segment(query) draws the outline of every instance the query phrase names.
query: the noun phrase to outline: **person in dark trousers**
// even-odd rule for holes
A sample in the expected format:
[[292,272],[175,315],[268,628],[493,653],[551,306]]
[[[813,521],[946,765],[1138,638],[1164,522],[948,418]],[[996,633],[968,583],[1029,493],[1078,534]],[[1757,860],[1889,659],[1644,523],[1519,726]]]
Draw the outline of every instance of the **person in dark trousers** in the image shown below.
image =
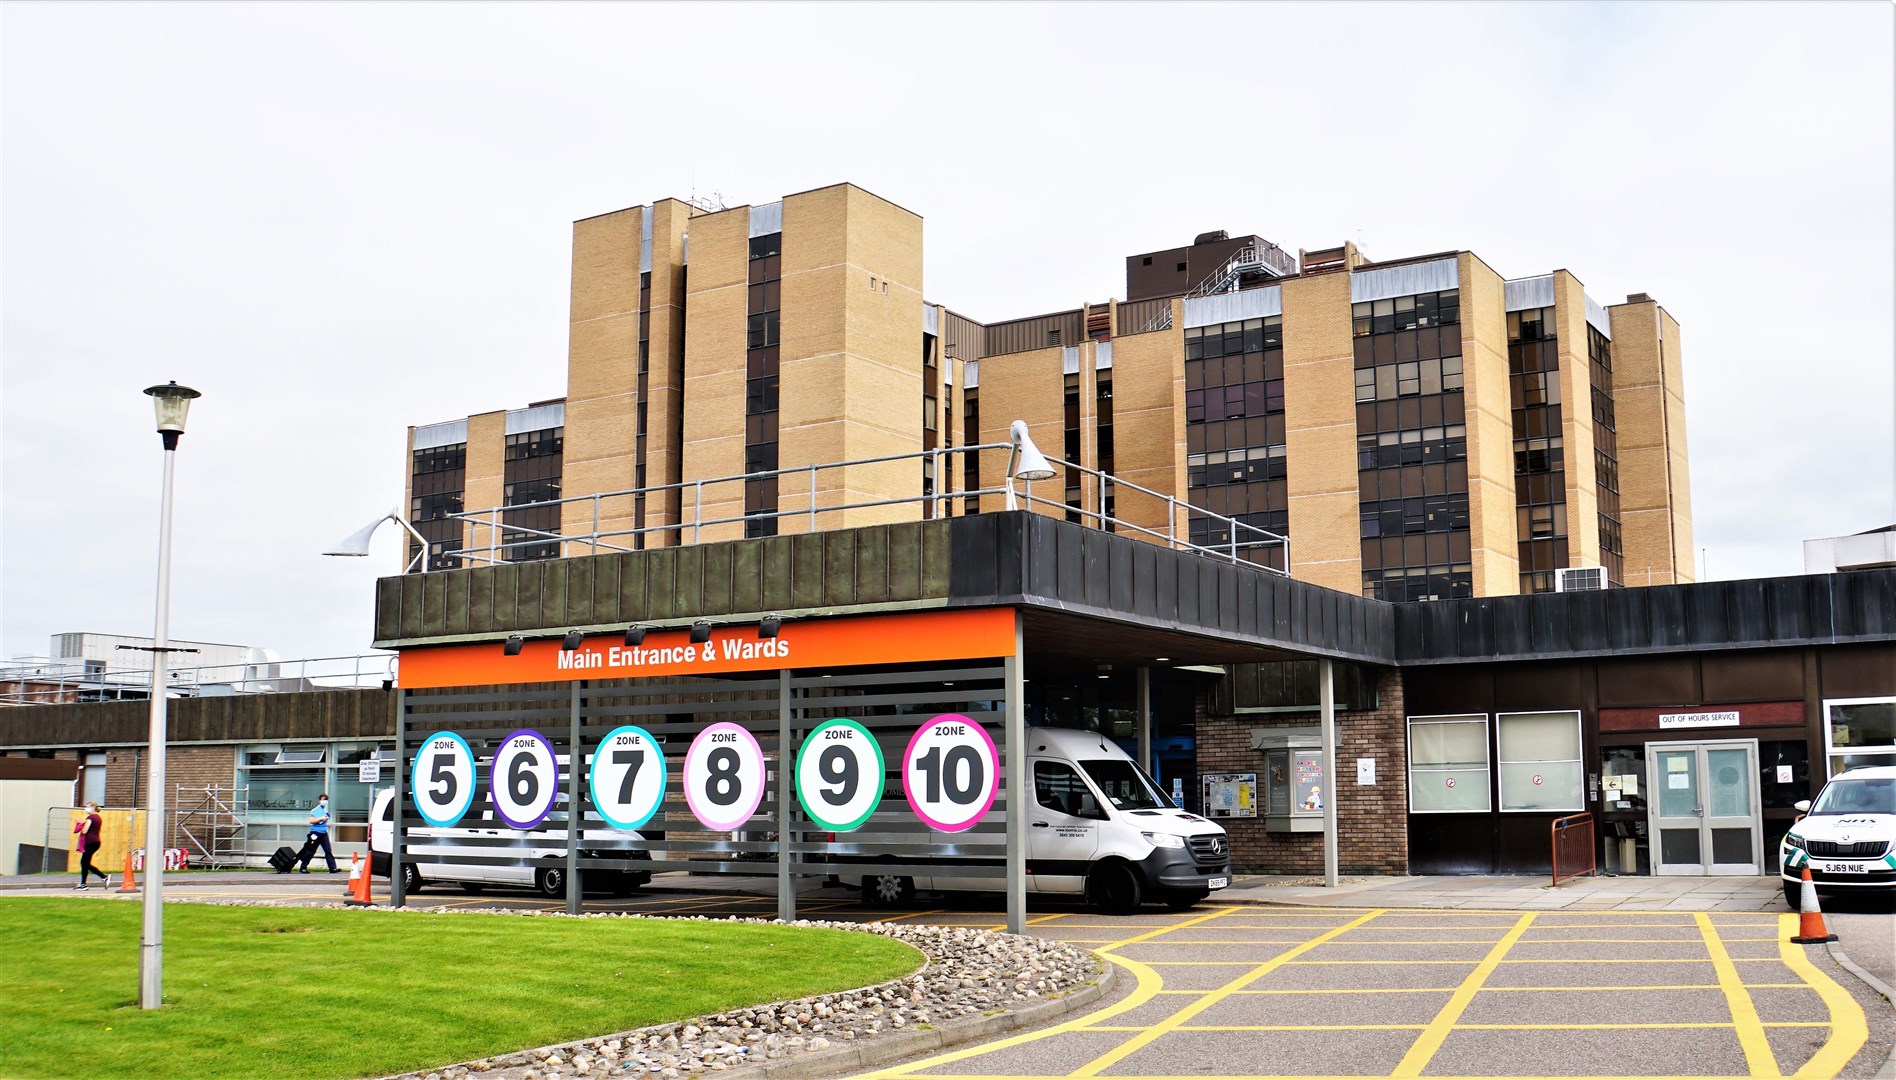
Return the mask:
[[96,873],[103,884],[109,881],[108,875],[94,866],[92,861],[102,844],[101,835],[102,823],[98,803],[87,803],[87,816],[75,825],[75,833],[79,838],[81,854],[81,877],[75,888],[80,891],[87,890],[89,876]]
[[309,874],[309,865],[319,847],[324,857],[329,873],[339,872],[330,844],[329,833],[330,814],[327,794],[323,793],[309,815],[309,831],[306,843],[299,854],[302,873]]

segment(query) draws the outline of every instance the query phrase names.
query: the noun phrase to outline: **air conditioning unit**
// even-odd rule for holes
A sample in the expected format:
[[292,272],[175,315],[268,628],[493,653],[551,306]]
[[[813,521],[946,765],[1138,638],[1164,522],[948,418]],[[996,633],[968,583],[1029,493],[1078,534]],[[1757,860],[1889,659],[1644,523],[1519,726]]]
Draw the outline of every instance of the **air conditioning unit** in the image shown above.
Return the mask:
[[1595,566],[1583,566],[1556,569],[1556,591],[1560,592],[1604,590],[1610,586],[1603,567]]

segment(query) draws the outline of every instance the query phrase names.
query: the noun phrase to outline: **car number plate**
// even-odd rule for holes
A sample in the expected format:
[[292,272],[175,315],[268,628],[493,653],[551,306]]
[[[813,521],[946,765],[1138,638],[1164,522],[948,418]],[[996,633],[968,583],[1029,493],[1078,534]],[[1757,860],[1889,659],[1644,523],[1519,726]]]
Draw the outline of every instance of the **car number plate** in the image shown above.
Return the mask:
[[1831,862],[1820,865],[1820,869],[1827,873],[1844,874],[1867,874],[1870,868],[1867,864],[1859,862]]
[[1230,880],[1226,877],[1213,877],[1208,879],[1208,887],[1212,889],[1221,889],[1227,887]]

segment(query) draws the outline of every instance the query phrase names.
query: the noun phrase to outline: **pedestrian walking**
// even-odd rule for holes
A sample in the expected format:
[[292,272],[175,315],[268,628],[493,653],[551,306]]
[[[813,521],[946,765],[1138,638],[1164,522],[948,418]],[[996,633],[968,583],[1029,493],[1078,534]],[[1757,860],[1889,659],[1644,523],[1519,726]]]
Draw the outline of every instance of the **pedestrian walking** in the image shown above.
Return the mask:
[[109,881],[108,875],[94,866],[92,860],[101,846],[102,819],[99,813],[99,804],[90,801],[86,806],[87,813],[85,818],[75,823],[74,830],[81,852],[81,877],[75,889],[84,892],[88,887],[87,883],[90,875],[96,874],[102,883]]
[[319,847],[325,859],[329,873],[339,872],[330,844],[329,833],[330,812],[327,793],[322,793],[309,815],[309,830],[306,843],[299,855],[302,873],[309,873],[309,865]]

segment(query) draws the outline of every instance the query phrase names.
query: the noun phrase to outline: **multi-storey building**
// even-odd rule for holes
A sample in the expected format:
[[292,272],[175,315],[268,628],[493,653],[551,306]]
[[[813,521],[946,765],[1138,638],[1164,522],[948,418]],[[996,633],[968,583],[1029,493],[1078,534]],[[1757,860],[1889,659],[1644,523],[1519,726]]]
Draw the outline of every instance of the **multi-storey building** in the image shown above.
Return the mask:
[[575,223],[567,398],[410,430],[409,506],[437,568],[470,556],[526,560],[586,552],[598,545],[638,548],[979,512],[1001,506],[1006,455],[926,453],[1006,442],[1011,421],[1023,420],[1041,450],[1070,464],[1028,507],[1147,538],[1190,540],[1325,586],[1395,601],[1554,590],[1563,571],[1594,567],[1603,585],[1668,584],[1692,580],[1692,545],[1678,323],[1644,293],[1603,308],[1567,270],[1509,280],[1468,251],[1372,263],[1354,244],[1292,255],[1259,237],[1204,233],[1190,246],[1128,257],[1125,299],[988,324],[923,300],[921,218],[846,183],[755,206],[705,210],[671,199]]

